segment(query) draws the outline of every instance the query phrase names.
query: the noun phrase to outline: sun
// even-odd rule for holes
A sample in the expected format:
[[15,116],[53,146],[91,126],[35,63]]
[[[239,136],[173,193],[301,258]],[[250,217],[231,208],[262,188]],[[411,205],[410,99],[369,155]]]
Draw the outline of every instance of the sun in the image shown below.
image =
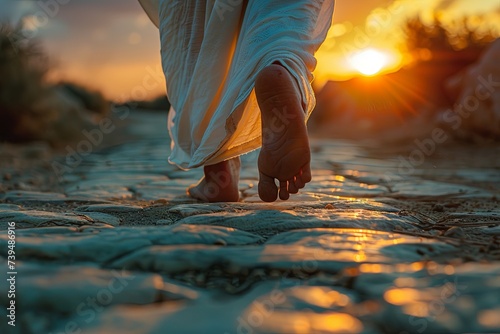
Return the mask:
[[367,49],[359,52],[351,56],[349,60],[354,69],[362,74],[366,76],[372,76],[380,72],[388,63],[389,59],[385,54],[380,51],[373,49]]

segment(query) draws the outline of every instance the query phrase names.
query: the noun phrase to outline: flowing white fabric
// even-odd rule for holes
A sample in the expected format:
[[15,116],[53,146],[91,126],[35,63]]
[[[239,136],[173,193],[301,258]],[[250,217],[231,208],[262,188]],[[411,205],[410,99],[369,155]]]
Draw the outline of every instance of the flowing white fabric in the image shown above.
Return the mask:
[[169,161],[185,169],[214,164],[254,150],[261,146],[261,134],[260,113],[254,91],[254,84],[257,74],[268,65],[278,62],[288,69],[297,82],[301,92],[303,104],[307,119],[315,105],[315,98],[310,84],[316,63],[314,54],[324,40],[331,23],[335,0],[140,0],[148,14],[160,29],[162,62],[167,84],[168,96],[172,106],[169,115],[168,127],[172,138],[172,151]]
[[140,3],[145,11],[148,15],[151,20],[156,26],[157,27],[159,27],[159,0],[139,0]]

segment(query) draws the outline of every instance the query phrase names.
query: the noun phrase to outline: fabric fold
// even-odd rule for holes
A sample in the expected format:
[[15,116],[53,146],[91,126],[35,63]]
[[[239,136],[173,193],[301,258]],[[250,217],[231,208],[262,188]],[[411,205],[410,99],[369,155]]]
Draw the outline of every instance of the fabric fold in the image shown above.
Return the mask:
[[172,151],[169,161],[184,169],[214,164],[247,153],[261,146],[260,113],[254,91],[255,78],[261,70],[272,63],[279,62],[292,74],[298,84],[307,118],[315,105],[314,94],[310,83],[313,78],[312,73],[316,65],[314,54],[324,40],[331,24],[334,0],[258,0],[238,1],[216,0],[139,0],[152,19],[157,17],[161,40],[162,65],[167,84],[167,92],[171,105],[168,126],[172,141]]

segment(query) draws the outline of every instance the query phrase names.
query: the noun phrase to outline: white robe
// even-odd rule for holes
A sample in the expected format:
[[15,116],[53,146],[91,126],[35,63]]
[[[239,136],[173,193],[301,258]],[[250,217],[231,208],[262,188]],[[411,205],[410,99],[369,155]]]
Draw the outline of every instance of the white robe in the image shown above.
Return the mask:
[[140,0],[147,13],[160,30],[162,63],[167,85],[167,93],[172,107],[169,113],[168,127],[172,140],[172,151],[169,161],[184,169],[214,164],[254,150],[261,146],[261,132],[260,113],[254,91],[254,84],[257,74],[268,65],[278,62],[288,69],[298,84],[307,118],[316,104],[311,84],[313,71],[316,65],[314,54],[324,40],[332,20],[334,0]]

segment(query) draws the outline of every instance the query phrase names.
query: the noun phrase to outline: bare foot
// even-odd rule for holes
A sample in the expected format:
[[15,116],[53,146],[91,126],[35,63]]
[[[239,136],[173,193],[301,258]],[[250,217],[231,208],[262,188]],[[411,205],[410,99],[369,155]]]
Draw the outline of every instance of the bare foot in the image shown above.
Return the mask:
[[198,184],[192,186],[187,189],[189,195],[194,198],[207,202],[235,202],[239,200],[239,193],[238,186],[240,171],[240,158],[235,158],[213,165],[204,166],[204,172],[205,176],[200,180]]
[[311,181],[310,160],[310,151],[304,113],[301,103],[300,93],[290,73],[282,66],[273,64],[262,70],[258,75],[255,86],[255,90],[262,117],[262,148],[258,159],[259,177],[258,189],[260,198],[264,201],[269,202],[275,201],[278,196],[278,188],[274,180],[279,179],[279,197],[283,200],[289,199],[289,193],[296,193],[307,183]]

